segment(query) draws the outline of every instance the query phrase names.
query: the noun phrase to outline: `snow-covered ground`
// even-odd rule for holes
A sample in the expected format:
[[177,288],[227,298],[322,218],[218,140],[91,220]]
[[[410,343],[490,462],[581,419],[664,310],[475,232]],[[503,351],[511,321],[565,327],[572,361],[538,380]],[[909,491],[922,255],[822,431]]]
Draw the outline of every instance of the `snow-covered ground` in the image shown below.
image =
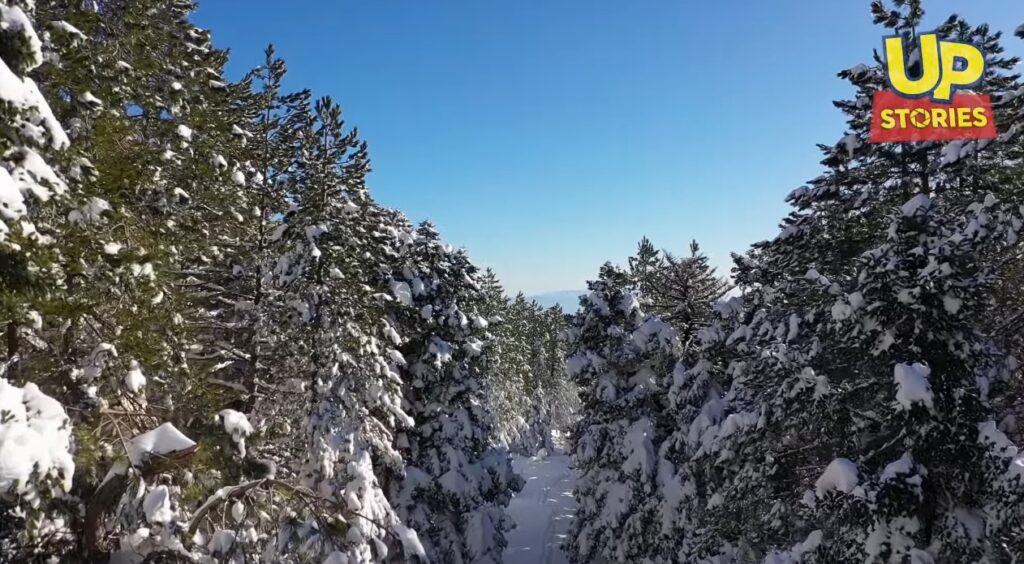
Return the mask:
[[568,456],[558,451],[545,458],[534,458],[516,457],[513,462],[514,469],[527,480],[524,489],[513,498],[508,509],[517,526],[508,536],[508,545],[504,554],[504,564],[567,564],[567,560],[560,547],[566,535],[575,507],[575,501],[572,494],[574,479]]

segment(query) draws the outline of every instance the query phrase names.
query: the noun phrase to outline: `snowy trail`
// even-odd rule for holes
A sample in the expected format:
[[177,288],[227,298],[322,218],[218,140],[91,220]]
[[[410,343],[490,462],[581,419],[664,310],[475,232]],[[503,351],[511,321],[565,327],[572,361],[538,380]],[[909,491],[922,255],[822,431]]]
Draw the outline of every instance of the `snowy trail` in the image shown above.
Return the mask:
[[514,468],[527,481],[524,489],[512,499],[508,509],[517,526],[508,536],[508,545],[504,554],[504,564],[568,564],[567,560],[560,547],[564,539],[575,508],[575,501],[572,494],[574,479],[568,455],[557,453],[543,459],[516,457],[513,462]]

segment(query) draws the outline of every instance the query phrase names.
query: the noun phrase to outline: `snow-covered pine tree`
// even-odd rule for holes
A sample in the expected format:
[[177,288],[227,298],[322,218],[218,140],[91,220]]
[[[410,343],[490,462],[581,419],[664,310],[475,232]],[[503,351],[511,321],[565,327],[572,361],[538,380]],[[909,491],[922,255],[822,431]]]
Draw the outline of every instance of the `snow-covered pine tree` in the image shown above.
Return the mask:
[[418,532],[431,562],[472,563],[500,563],[505,543],[504,534],[513,525],[504,510],[513,494],[521,489],[523,480],[513,473],[507,449],[491,445],[494,422],[487,406],[483,368],[489,340],[488,323],[476,310],[484,305],[477,270],[464,251],[442,244],[434,227],[426,222],[412,233],[413,240],[392,274],[392,292],[395,297],[393,317],[404,342],[400,349],[407,366],[403,373],[404,408],[415,419],[415,427],[398,435],[397,443],[406,461],[405,474],[394,481],[390,498],[407,525]]
[[510,302],[495,273],[488,267],[479,278],[481,293],[481,303],[477,312],[487,321],[490,338],[487,353],[482,360],[482,367],[488,406],[494,420],[494,440],[498,443],[515,449],[520,428],[516,423],[516,412],[515,408],[518,390],[515,381],[505,377],[507,372],[522,373],[518,370],[510,370],[510,361],[517,356],[517,344],[514,340],[515,319],[509,319]]
[[5,260],[3,274],[6,288],[15,289],[27,283],[18,280],[30,276],[31,269],[24,262],[24,252],[19,260],[13,257],[21,244],[43,238],[33,227],[31,209],[67,191],[67,184],[46,161],[69,146],[69,138],[36,83],[28,74],[44,63],[43,44],[36,31],[34,21],[34,3],[29,1],[13,1],[0,8],[0,20],[3,24],[0,42],[4,87],[0,92],[3,101],[2,116],[7,132],[3,141],[3,170],[0,175],[0,247],[11,260]]
[[546,310],[535,307],[531,313],[529,327],[531,376],[523,393],[530,398],[529,413],[526,417],[527,431],[525,437],[526,453],[533,454],[544,448],[550,452],[554,446],[553,434],[557,432],[563,435],[571,429],[579,399],[577,391],[566,370],[562,335],[566,327],[566,319],[559,306],[555,306]]
[[[988,196],[965,216],[948,212],[921,194],[893,212],[886,240],[859,258],[860,273],[847,289],[810,269],[802,279],[777,289],[736,322],[726,344],[744,343],[727,371],[731,384],[724,399],[712,393],[689,430],[692,458],[686,472],[702,496],[692,499],[703,546],[690,554],[707,557],[717,554],[740,561],[822,561],[1001,561],[1020,549],[1006,544],[1022,521],[1018,501],[1024,490],[1014,466],[1017,450],[1000,429],[995,403],[1018,364],[975,328],[988,295],[992,272],[982,261],[987,245],[1000,246],[1019,223],[1019,204],[1005,205]],[[790,293],[800,293],[802,306],[788,306]]]
[[[1024,263],[1012,254],[998,253],[989,260],[1000,267],[997,272],[997,287],[994,292],[994,299],[986,318],[988,328],[1001,344],[1018,358],[1024,358],[1024,301],[1019,290],[1024,280]],[[1024,149],[1021,134],[1024,122],[1024,88],[1019,81],[1014,84],[1008,85],[1000,92],[993,96],[994,106],[999,109],[997,123],[1003,131],[999,141],[1005,141],[1007,154],[1003,165],[995,170],[997,180],[989,185],[989,189],[1002,199],[1018,199],[1024,191],[1024,169],[1021,165]],[[1006,411],[1018,420],[1024,418],[1024,403],[1015,401],[1006,406]],[[1012,435],[1016,443],[1024,442],[1023,428],[1018,428]],[[1015,35],[1024,40],[1024,24],[1016,29]],[[1024,388],[1018,388],[1013,396],[1024,397]],[[996,43],[988,47],[1002,47]],[[1012,58],[1008,61],[1015,61],[1020,58]]]
[[[298,156],[298,135],[310,111],[309,91],[284,92],[281,84],[287,72],[285,62],[276,56],[272,46],[267,46],[262,64],[248,73],[243,81],[249,88],[236,104],[245,121],[230,125],[230,130],[241,146],[236,152],[214,155],[210,164],[232,178],[234,200],[224,215],[222,233],[223,258],[213,263],[213,289],[223,289],[214,296],[227,306],[214,309],[222,329],[211,333],[206,347],[220,353],[211,355],[216,362],[214,377],[226,386],[240,386],[244,391],[238,406],[242,412],[252,412],[260,396],[267,399],[258,411],[260,420],[274,419],[273,413],[286,406],[257,389],[275,370],[275,362],[282,357],[273,352],[280,341],[277,328],[272,325],[275,316],[267,310],[268,296],[273,290],[271,271],[284,224],[279,219],[289,210],[288,193]],[[277,393],[295,393],[284,387],[278,386]]]
[[[176,522],[161,522],[161,532],[141,546],[135,532],[151,528],[136,491],[179,492],[189,474],[179,468],[163,468],[168,478],[158,485],[151,470],[125,452],[125,441],[171,418],[181,425],[212,419],[192,415],[204,402],[204,374],[190,373],[187,356],[200,354],[194,344],[209,310],[202,272],[221,255],[217,235],[209,229],[227,210],[231,182],[210,163],[215,152],[230,152],[233,101],[237,93],[221,76],[227,54],[210,46],[208,33],[190,24],[191,2],[153,0],[128,3],[92,3],[38,2],[37,9],[49,19],[43,45],[53,45],[54,52],[46,57],[44,93],[52,99],[55,114],[68,123],[73,145],[65,170],[75,190],[74,202],[49,218],[49,229],[64,243],[49,256],[56,281],[34,299],[42,318],[37,353],[25,359],[74,409],[78,456],[93,462],[78,471],[75,492],[86,499],[83,550],[98,557],[118,548],[141,557],[149,551],[181,550]],[[109,471],[128,463],[127,480],[104,480]],[[203,479],[217,481],[218,470],[196,468]]]
[[5,133],[0,141],[0,322],[4,336],[0,351],[0,553],[4,559],[32,561],[49,557],[61,558],[73,550],[76,542],[75,527],[79,513],[77,501],[71,494],[74,472],[72,424],[61,402],[42,391],[36,381],[48,388],[44,374],[38,374],[29,359],[34,360],[41,344],[42,317],[36,307],[36,297],[61,279],[54,271],[54,248],[66,242],[56,236],[50,220],[66,203],[70,189],[59,165],[65,162],[60,153],[68,148],[70,140],[33,77],[54,45],[41,41],[33,2],[13,1],[0,6],[0,73],[3,77],[0,93],[0,119]]
[[0,482],[0,553],[5,561],[32,561],[66,555],[74,549],[76,538],[73,524],[78,512],[74,499],[68,499],[67,492],[71,489],[75,466],[72,454],[72,424],[64,408],[58,401],[42,392],[36,384],[30,383],[20,387],[9,382],[4,376],[10,361],[0,364]]
[[[846,118],[847,128],[838,143],[819,145],[826,171],[786,197],[794,209],[783,221],[783,230],[775,241],[753,245],[761,282],[775,282],[811,265],[831,280],[845,279],[855,275],[854,260],[874,244],[888,224],[888,212],[919,193],[933,194],[935,200],[961,210],[990,192],[998,197],[1020,191],[1021,178],[1006,174],[1006,166],[1018,151],[1020,132],[1013,127],[1024,101],[1017,93],[1020,79],[1012,72],[1020,60],[1005,55],[1000,35],[987,25],[971,26],[955,15],[933,29],[943,38],[979,45],[986,57],[985,76],[978,92],[993,95],[996,121],[1002,132],[998,140],[882,144],[868,143],[873,93],[887,87],[884,66],[878,51],[870,64],[860,64],[837,73],[855,89],[855,98],[833,102]],[[880,0],[870,3],[875,22],[885,28],[880,33],[902,35],[911,61],[907,72],[919,72],[912,45],[918,45],[917,34],[932,30],[923,23],[924,13],[921,0],[901,0],[891,4]],[[815,256],[815,265],[799,264],[799,256]],[[793,252],[772,252],[768,247],[783,246]]]
[[[393,430],[411,422],[399,406],[400,339],[385,314],[382,293],[415,237],[394,212],[377,207],[364,192],[365,149],[332,125],[298,143],[296,125],[323,126],[332,120],[307,121],[306,94],[279,94],[280,64],[275,59],[237,85],[222,78],[226,53],[211,47],[209,34],[188,22],[194,4],[188,1],[70,2],[41,0],[34,5],[40,26],[32,27],[32,2],[8,2],[2,9],[6,95],[4,165],[16,189],[3,191],[0,320],[5,330],[2,367],[10,381],[6,412],[44,397],[27,382],[34,381],[71,415],[73,428],[56,409],[25,410],[27,419],[44,415],[54,423],[53,461],[73,450],[79,468],[66,498],[67,466],[39,469],[49,481],[32,485],[41,496],[39,507],[3,524],[4,555],[42,552],[56,556],[73,545],[92,558],[167,560],[251,558],[301,546],[331,561],[398,559],[421,553],[413,532],[400,525],[381,493],[402,470]],[[514,486],[507,458],[485,455],[494,487],[472,503],[480,514],[500,520],[487,504],[503,505]],[[308,425],[292,425],[299,402],[283,402],[287,416],[275,417],[267,408],[283,394],[311,396]],[[493,561],[501,551],[489,530],[473,547]],[[266,263],[283,255],[303,265],[304,278],[283,267],[275,273]],[[314,327],[303,318],[303,301],[326,321]],[[40,530],[46,534],[46,545],[24,544]],[[353,157],[334,168],[331,152]],[[10,412],[5,420],[16,427],[26,420]],[[341,197],[318,207],[317,194]],[[327,281],[312,273],[329,262]],[[320,118],[334,114],[329,104],[321,107]],[[297,205],[286,218],[287,201]]]
[[290,486],[290,492],[299,492],[303,502],[280,507],[280,500],[262,500],[286,517],[274,540],[264,545],[264,557],[273,560],[294,553],[341,562],[372,563],[422,552],[412,533],[402,526],[386,497],[376,472],[381,464],[400,467],[401,459],[392,446],[395,426],[412,424],[401,408],[398,381],[393,373],[400,357],[376,332],[387,327],[371,282],[378,280],[383,267],[378,263],[380,220],[363,182],[369,165],[364,142],[359,141],[355,130],[345,131],[340,108],[328,98],[317,101],[315,115],[302,134],[301,154],[288,197],[293,201],[293,208],[284,219],[282,240],[287,249],[274,266],[276,292],[290,335],[286,370],[307,380],[309,392],[305,462],[300,471],[301,487]]
[[567,327],[567,317],[558,304],[542,312],[538,332],[542,345],[541,349],[542,361],[538,378],[544,388],[546,409],[549,417],[547,435],[555,430],[564,436],[570,432],[574,425],[579,405],[579,395],[576,385],[569,376],[566,368],[564,334]]
[[484,269],[478,280],[483,301],[480,307],[480,314],[487,316],[488,319],[503,314],[506,302],[506,298],[505,291],[497,275],[490,267]]
[[540,373],[536,373],[535,380],[529,396],[530,402],[529,412],[526,417],[526,427],[522,441],[524,452],[530,455],[536,455],[542,451],[549,452],[553,449],[552,434],[552,427],[550,411],[550,401],[543,382],[536,378]]
[[0,8],[0,71],[4,76],[4,86],[0,91],[0,116],[6,133],[0,141],[0,244],[0,323],[4,335],[0,358],[8,378],[15,379],[23,372],[34,380],[40,377],[30,364],[29,358],[40,343],[41,316],[34,301],[36,296],[59,282],[59,273],[54,273],[59,238],[51,224],[54,216],[58,216],[70,195],[68,182],[59,166],[64,161],[60,155],[69,148],[69,137],[32,75],[38,79],[50,44],[43,42],[36,29],[36,18],[33,1],[7,3]]
[[590,292],[581,298],[581,304],[568,329],[567,364],[569,373],[579,386],[581,399],[580,416],[573,438],[573,461],[578,474],[575,492],[578,508],[566,542],[566,550],[573,562],[641,562],[658,534],[657,514],[660,503],[656,486],[657,456],[659,445],[668,430],[663,400],[664,387],[676,361],[679,343],[671,326],[657,318],[643,313],[628,274],[607,263],[601,270],[598,280],[588,283]]
[[651,293],[651,287],[657,273],[664,265],[664,259],[661,252],[656,248],[650,239],[645,236],[638,242],[636,254],[628,258],[628,262],[630,278],[636,286],[642,302],[646,302],[648,297]]
[[[232,437],[223,435],[217,454],[210,462],[225,469],[219,480],[232,484],[240,483],[271,468],[279,475],[295,476],[305,455],[304,441],[295,439],[308,414],[305,398],[311,381],[286,368],[291,355],[288,317],[292,309],[285,298],[288,292],[274,286],[275,260],[294,242],[283,236],[290,225],[282,219],[290,207],[289,198],[303,191],[297,171],[301,153],[300,136],[310,122],[311,105],[309,91],[285,92],[280,85],[286,73],[285,61],[277,58],[272,47],[266,47],[263,64],[249,72],[242,81],[237,98],[217,134],[227,137],[209,159],[209,166],[229,187],[224,191],[232,197],[215,208],[220,215],[214,235],[218,252],[209,260],[199,261],[193,268],[193,300],[205,313],[189,358],[194,370],[204,378],[195,384],[199,392],[189,409],[204,413],[218,413],[227,408],[244,415],[260,440],[251,443],[241,464],[227,461],[241,455]],[[205,485],[212,490],[223,484],[215,480]]]
[[685,328],[696,337],[685,348],[673,372],[667,396],[668,411],[671,415],[673,428],[661,445],[659,452],[658,483],[661,498],[658,541],[651,544],[648,558],[653,562],[682,562],[701,561],[710,555],[703,547],[709,542],[717,547],[716,542],[706,540],[715,534],[707,525],[707,512],[716,510],[717,505],[711,504],[705,479],[692,466],[694,459],[699,460],[706,429],[722,420],[727,389],[723,388],[730,362],[748,350],[743,341],[736,343],[738,351],[731,349],[735,338],[730,333],[733,326],[743,323],[735,318],[745,314],[742,298],[733,297],[716,302],[713,307],[714,314],[706,326]]
[[712,304],[726,293],[730,287],[727,281],[717,275],[706,255],[702,254],[696,241],[691,242],[688,256],[677,256],[667,251],[657,251],[650,240],[644,237],[638,245],[637,253],[629,259],[630,277],[637,286],[644,309],[673,324],[680,333],[680,338],[685,342],[693,336],[682,332],[710,319]]
[[680,334],[680,338],[688,341],[693,335],[693,331],[712,317],[712,305],[725,295],[730,288],[729,283],[723,278],[718,276],[714,267],[710,265],[708,257],[701,252],[698,244],[695,240],[690,243],[689,256],[677,256],[667,252],[663,253],[664,265],[658,269],[649,285],[648,309],[673,325]]
[[479,280],[484,301],[478,312],[488,320],[491,338],[483,363],[489,404],[494,415],[496,440],[523,455],[535,455],[540,448],[552,449],[551,432],[556,429],[564,432],[568,430],[578,399],[565,371],[564,356],[560,341],[565,322],[561,309],[544,310],[520,293],[513,299],[506,297],[493,271],[488,268]]
[[488,331],[491,337],[483,363],[490,406],[493,414],[495,434],[498,442],[517,452],[526,453],[525,438],[529,405],[528,397],[524,396],[531,373],[529,350],[530,315],[531,310],[524,295],[520,293],[512,301],[503,295],[498,322],[492,325],[488,321]]

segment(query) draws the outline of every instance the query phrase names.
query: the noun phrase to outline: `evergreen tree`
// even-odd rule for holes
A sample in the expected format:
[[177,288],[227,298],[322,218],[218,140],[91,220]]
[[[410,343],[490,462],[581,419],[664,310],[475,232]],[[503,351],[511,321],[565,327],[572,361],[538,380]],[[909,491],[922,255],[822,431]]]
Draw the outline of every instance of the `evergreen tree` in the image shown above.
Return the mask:
[[494,375],[492,394],[495,398],[496,414],[499,440],[521,454],[532,454],[528,434],[534,366],[532,364],[532,341],[534,325],[535,305],[520,292],[514,299],[508,301],[502,323],[495,330],[495,340],[500,343],[501,370]]
[[590,293],[581,298],[581,306],[570,325],[566,360],[569,372],[580,388],[580,418],[574,434],[573,461],[578,477],[574,492],[578,506],[565,548],[574,562],[612,561],[629,562],[642,560],[657,532],[657,511],[660,500],[656,495],[657,452],[667,430],[663,401],[664,387],[678,351],[678,339],[670,326],[656,317],[643,314],[626,272],[606,263],[597,280],[589,283]]
[[505,542],[503,534],[513,526],[504,510],[514,492],[521,490],[523,480],[513,473],[507,450],[491,446],[493,420],[486,408],[486,389],[482,371],[488,346],[487,321],[475,311],[484,304],[476,270],[464,252],[442,244],[434,227],[427,223],[415,230],[413,241],[404,255],[404,263],[395,270],[391,288],[399,306],[394,314],[404,342],[399,349],[408,365],[403,375],[404,407],[416,422],[416,427],[399,435],[397,443],[406,461],[405,474],[393,484],[392,499],[401,518],[421,536],[431,562],[501,562]]
[[[229,133],[235,138],[234,153],[215,154],[210,163],[232,181],[231,202],[223,206],[219,242],[223,253],[203,273],[208,282],[204,287],[214,319],[209,321],[216,329],[206,332],[203,345],[208,350],[207,361],[214,361],[213,378],[226,386],[240,386],[244,391],[238,406],[245,412],[253,410],[261,396],[260,383],[267,385],[276,363],[283,356],[276,353],[275,327],[271,325],[274,316],[270,309],[274,292],[272,273],[275,255],[281,252],[283,230],[288,227],[279,220],[289,211],[289,194],[299,182],[291,176],[296,173],[301,132],[311,110],[308,91],[284,92],[281,85],[286,73],[285,62],[276,57],[272,46],[267,46],[263,64],[248,73],[242,83],[249,88],[238,98],[236,111],[243,119],[229,128]],[[272,419],[280,402],[266,401],[258,409],[261,416]]]
[[565,348],[564,335],[568,325],[566,316],[558,304],[544,311],[541,317],[541,325],[543,364],[539,378],[543,387],[547,414],[549,419],[545,437],[550,437],[553,430],[563,435],[567,433],[574,427],[579,406],[579,396],[577,387],[568,374],[565,362]]
[[630,277],[637,288],[641,299],[646,305],[653,293],[654,280],[658,273],[664,266],[664,258],[648,238],[645,236],[638,242],[636,254],[628,258],[628,262]]
[[488,316],[491,339],[485,361],[488,400],[494,414],[496,440],[521,454],[532,456],[542,449],[553,449],[552,431],[566,432],[571,425],[577,401],[576,392],[565,371],[561,334],[565,326],[565,319],[559,307],[544,310],[521,293],[511,300],[507,298],[492,271],[487,270],[481,280],[482,291],[485,297],[485,306],[479,311]]
[[391,376],[394,350],[373,331],[385,322],[371,286],[382,267],[374,262],[380,242],[372,235],[380,229],[363,181],[368,167],[365,144],[359,141],[355,130],[345,132],[340,108],[328,98],[317,101],[315,115],[301,133],[301,156],[295,172],[295,189],[288,194],[294,205],[282,224],[286,249],[273,268],[276,291],[272,308],[282,313],[292,333],[286,365],[308,382],[309,404],[305,428],[308,435],[300,484],[315,495],[315,503],[281,528],[276,541],[263,551],[277,558],[292,552],[320,558],[346,558],[348,562],[379,562],[402,550],[398,531],[404,532],[384,492],[376,471],[380,464],[400,465],[400,457],[392,448],[393,432],[397,424],[411,424],[410,418],[401,410],[398,385]]
[[[679,330],[682,337],[682,328],[696,327],[708,321],[712,313],[712,305],[726,294],[730,287],[727,281],[716,275],[714,267],[710,266],[707,256],[701,253],[697,241],[692,241],[690,247],[690,256],[678,257],[667,252],[664,253],[664,265],[657,272],[651,284],[648,300],[650,310],[660,316]],[[688,339],[692,337],[692,333],[684,336]]]
[[[48,57],[45,93],[55,101],[54,112],[69,123],[74,153],[66,168],[76,187],[72,205],[55,212],[48,222],[66,243],[47,255],[56,281],[32,299],[42,318],[35,354],[26,357],[26,367],[41,374],[66,404],[75,407],[79,457],[95,461],[76,473],[76,492],[86,499],[84,549],[90,553],[107,553],[120,543],[124,552],[182,550],[177,527],[169,523],[143,547],[128,541],[148,524],[135,489],[179,493],[181,474],[168,484],[156,484],[151,471],[132,462],[125,480],[104,481],[104,477],[131,457],[124,442],[170,418],[183,425],[208,406],[202,397],[202,375],[190,371],[189,361],[203,356],[195,342],[206,316],[202,274],[220,255],[219,238],[207,228],[226,210],[231,183],[210,163],[213,152],[231,152],[232,102],[238,91],[222,79],[226,53],[211,47],[208,34],[187,21],[194,6],[187,1],[155,1],[124,3],[41,3],[39,10],[54,21],[49,27],[52,39],[73,46],[65,55]],[[121,484],[122,491],[100,490],[101,485]]]
[[707,257],[701,253],[696,241],[691,241],[689,257],[678,257],[666,251],[657,251],[646,237],[639,242],[637,254],[629,259],[631,278],[638,288],[644,308],[674,325],[684,341],[688,341],[692,336],[682,330],[707,322],[711,316],[712,304],[724,296],[730,287],[727,281],[717,276]]
[[549,452],[553,447],[551,432],[553,432],[550,413],[550,401],[542,381],[537,380],[530,397],[530,409],[526,421],[526,428],[522,442],[525,452],[532,455],[536,455],[542,451]]

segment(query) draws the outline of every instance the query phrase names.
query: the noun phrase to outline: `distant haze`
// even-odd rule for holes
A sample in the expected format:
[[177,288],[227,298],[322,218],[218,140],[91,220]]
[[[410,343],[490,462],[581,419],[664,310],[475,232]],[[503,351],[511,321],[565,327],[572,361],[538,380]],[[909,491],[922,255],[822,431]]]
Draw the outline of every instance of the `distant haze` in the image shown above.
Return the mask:
[[562,310],[568,313],[574,312],[578,309],[579,303],[579,296],[586,293],[586,290],[563,290],[559,291],[549,292],[528,296],[528,298],[533,300],[545,308],[551,307],[557,304],[561,306]]

